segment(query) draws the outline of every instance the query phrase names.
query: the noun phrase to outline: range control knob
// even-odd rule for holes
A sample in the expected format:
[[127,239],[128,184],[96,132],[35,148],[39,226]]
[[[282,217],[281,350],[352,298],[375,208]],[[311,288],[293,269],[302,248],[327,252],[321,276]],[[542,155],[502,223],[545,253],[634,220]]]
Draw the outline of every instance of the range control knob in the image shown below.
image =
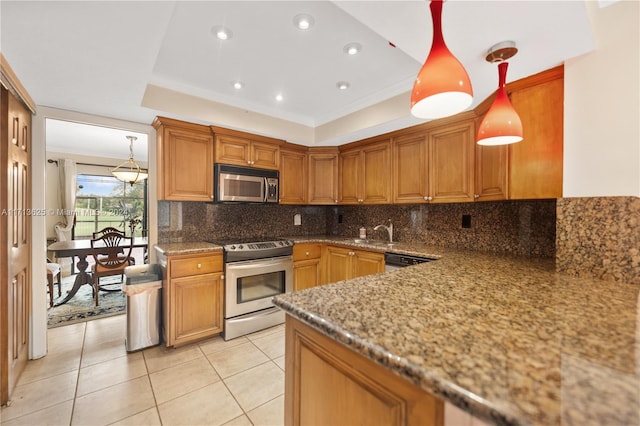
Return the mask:
[[239,245],[238,248],[238,249],[242,250],[244,248],[243,245]]
[[235,250],[236,248],[235,244],[234,246],[233,244],[230,248],[231,250]]

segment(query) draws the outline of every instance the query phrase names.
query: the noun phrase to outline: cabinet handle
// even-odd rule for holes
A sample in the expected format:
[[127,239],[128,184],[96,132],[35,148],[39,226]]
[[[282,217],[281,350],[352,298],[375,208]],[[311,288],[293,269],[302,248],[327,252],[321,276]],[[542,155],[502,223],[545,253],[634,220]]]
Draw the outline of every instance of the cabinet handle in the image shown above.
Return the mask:
[[225,276],[223,275],[221,275],[220,279],[223,280],[225,279]]

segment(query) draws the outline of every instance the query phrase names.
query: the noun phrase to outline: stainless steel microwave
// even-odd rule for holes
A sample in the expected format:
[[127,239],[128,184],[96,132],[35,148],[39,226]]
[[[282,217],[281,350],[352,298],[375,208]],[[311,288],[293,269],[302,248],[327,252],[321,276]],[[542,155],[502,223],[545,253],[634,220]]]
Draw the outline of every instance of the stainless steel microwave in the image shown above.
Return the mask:
[[261,169],[249,167],[245,167],[216,163],[214,166],[214,202],[237,202],[260,203],[278,203],[279,199],[279,172],[275,170]]

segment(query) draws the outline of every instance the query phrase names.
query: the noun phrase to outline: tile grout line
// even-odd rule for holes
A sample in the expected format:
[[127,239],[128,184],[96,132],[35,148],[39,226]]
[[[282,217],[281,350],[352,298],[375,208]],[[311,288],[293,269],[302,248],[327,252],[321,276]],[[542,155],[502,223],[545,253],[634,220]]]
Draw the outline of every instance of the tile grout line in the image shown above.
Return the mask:
[[83,332],[83,336],[81,348],[80,357],[78,363],[78,367],[76,379],[76,383],[74,391],[72,406],[71,413],[69,420],[69,426],[71,426],[73,422],[73,418],[75,411],[76,405],[76,401],[78,392],[80,373],[82,362],[84,355],[85,344],[87,335],[87,322],[84,322]]

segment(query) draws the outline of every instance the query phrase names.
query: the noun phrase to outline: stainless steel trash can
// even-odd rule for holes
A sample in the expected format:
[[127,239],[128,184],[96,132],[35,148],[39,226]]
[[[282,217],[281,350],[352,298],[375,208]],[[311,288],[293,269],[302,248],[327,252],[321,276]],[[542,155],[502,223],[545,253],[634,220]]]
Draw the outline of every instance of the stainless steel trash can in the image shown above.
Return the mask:
[[135,351],[159,344],[162,321],[161,309],[162,287],[162,271],[159,264],[147,264],[136,266],[129,266],[124,270],[125,280],[123,291],[126,295],[126,338],[125,345],[128,352]]

